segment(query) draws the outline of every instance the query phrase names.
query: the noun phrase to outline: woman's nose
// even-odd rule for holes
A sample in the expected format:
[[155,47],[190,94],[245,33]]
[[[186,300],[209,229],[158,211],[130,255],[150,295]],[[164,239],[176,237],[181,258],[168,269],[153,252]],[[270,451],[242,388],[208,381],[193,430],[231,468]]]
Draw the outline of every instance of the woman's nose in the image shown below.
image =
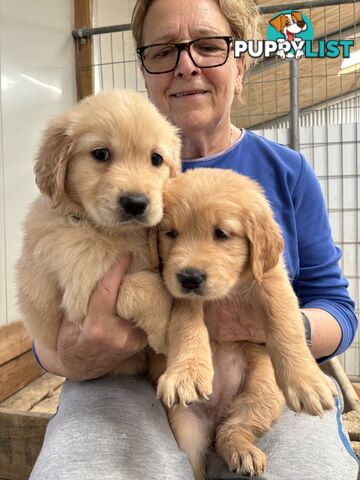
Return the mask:
[[176,76],[183,77],[190,77],[196,75],[200,73],[200,68],[196,66],[192,60],[188,51],[184,50],[180,52],[178,63],[174,71],[174,75]]

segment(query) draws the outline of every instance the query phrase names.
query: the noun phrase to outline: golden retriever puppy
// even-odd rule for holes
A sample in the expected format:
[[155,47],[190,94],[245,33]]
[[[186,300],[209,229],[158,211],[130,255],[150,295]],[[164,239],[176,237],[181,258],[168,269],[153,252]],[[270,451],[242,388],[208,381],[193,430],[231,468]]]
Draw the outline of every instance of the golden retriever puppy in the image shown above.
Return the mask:
[[[303,323],[297,299],[289,282],[282,257],[283,239],[270,207],[258,184],[250,179],[229,170],[209,169],[195,169],[168,181],[164,190],[164,217],[160,224],[159,250],[163,263],[163,277],[170,292],[176,298],[169,327],[169,348],[166,371],[158,380],[158,395],[170,410],[169,418],[179,445],[188,455],[198,480],[204,478],[205,455],[213,438],[217,449],[231,469],[243,474],[260,475],[265,469],[266,455],[255,446],[256,439],[269,428],[282,411],[283,399],[280,388],[290,408],[320,416],[324,410],[333,408],[333,396],[336,392],[331,381],[322,373],[306,345]],[[203,319],[203,306],[212,302],[219,302],[228,298],[243,315],[255,315],[262,324],[266,335],[266,347],[248,342],[210,343]],[[161,375],[160,366],[155,364],[152,373],[155,378]],[[210,399],[206,402],[192,403],[200,399]]]
[[[34,340],[52,349],[56,349],[59,326],[64,315],[80,326],[87,313],[89,299],[97,283],[119,256],[126,253],[132,253],[132,262],[122,283],[117,305],[117,312],[121,317],[131,320],[147,333],[149,343],[155,351],[164,352],[166,348],[166,333],[172,301],[152,261],[149,232],[163,218],[163,187],[165,180],[180,172],[180,141],[176,130],[147,99],[135,92],[114,90],[85,98],[71,110],[53,119],[45,131],[35,165],[36,182],[42,194],[33,202],[24,224],[23,251],[17,265],[18,298],[24,322]],[[124,370],[132,373],[143,368],[143,362],[133,358]]]

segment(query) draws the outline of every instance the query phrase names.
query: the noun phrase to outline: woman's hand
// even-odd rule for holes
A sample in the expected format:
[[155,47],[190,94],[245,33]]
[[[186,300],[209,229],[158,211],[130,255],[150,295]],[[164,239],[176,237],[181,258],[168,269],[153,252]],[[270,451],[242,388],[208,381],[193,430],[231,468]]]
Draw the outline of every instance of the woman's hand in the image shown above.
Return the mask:
[[147,342],[145,333],[117,315],[116,310],[116,301],[122,279],[130,263],[130,257],[120,259],[116,264],[115,263],[97,285],[89,301],[88,313],[81,327],[77,327],[64,316],[59,332],[57,352],[50,352],[36,345],[38,355],[45,368],[54,373],[75,380],[84,380],[98,377],[105,374],[120,363],[145,348]]
[[[264,331],[260,323],[247,307],[246,313],[241,307],[241,305],[237,305],[230,300],[227,300],[220,303],[214,302],[207,303],[205,309],[205,321],[209,334],[211,340],[222,342],[243,341],[251,341],[255,343],[266,343]],[[341,341],[342,335],[341,328],[337,320],[324,310],[312,308],[303,309],[311,323],[312,343],[311,352],[316,359],[332,355],[338,347]]]
[[265,343],[265,335],[262,326],[253,313],[247,308],[245,312],[240,305],[235,304],[233,300],[225,300],[221,302],[210,302],[206,304],[205,311],[205,321],[209,334],[211,340],[222,342],[243,341],[251,341],[255,343]]

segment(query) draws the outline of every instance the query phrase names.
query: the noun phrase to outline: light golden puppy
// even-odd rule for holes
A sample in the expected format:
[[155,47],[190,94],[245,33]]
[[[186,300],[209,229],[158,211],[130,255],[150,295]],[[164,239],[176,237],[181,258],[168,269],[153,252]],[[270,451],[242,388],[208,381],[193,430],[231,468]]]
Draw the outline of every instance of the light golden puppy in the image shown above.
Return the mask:
[[[283,399],[280,388],[290,408],[298,412],[303,411],[313,415],[321,415],[324,409],[333,409],[333,396],[336,392],[331,381],[322,373],[306,345],[303,323],[297,299],[289,282],[282,258],[283,241],[269,205],[257,183],[232,171],[212,169],[195,169],[168,181],[164,190],[164,217],[160,224],[160,255],[163,261],[163,277],[170,292],[176,298],[169,327],[169,349],[166,372],[159,378],[158,395],[170,410],[169,418],[180,447],[188,454],[198,480],[203,479],[206,453],[214,437],[217,451],[232,469],[243,474],[259,475],[265,470],[266,455],[255,446],[256,439],[269,428],[282,411]],[[266,337],[266,347],[248,342],[210,343],[203,319],[203,302],[218,302],[229,298],[237,310],[247,315],[255,315],[263,325]],[[160,377],[161,367],[155,364],[152,372],[154,377]],[[208,402],[192,403],[200,399],[207,399],[212,396]]]
[[[17,265],[18,298],[24,322],[34,340],[52,349],[56,348],[59,328],[63,315],[80,326],[87,313],[89,298],[99,280],[122,253],[132,253],[133,260],[122,283],[117,305],[117,312],[121,317],[131,320],[147,333],[149,343],[155,351],[164,352],[166,348],[166,331],[172,302],[152,261],[149,231],[161,220],[163,213],[162,191],[165,180],[180,172],[180,142],[177,132],[149,101],[136,92],[115,90],[84,99],[70,111],[53,119],[44,134],[35,165],[36,182],[42,194],[32,205],[24,224],[23,251]],[[133,372],[144,367],[139,356],[119,371]]]

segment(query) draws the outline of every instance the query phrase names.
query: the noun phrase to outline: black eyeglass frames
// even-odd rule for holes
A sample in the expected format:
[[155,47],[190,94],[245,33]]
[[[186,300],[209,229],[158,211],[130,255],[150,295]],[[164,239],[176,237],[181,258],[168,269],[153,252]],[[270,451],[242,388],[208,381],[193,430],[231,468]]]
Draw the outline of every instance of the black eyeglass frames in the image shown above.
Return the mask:
[[149,74],[158,74],[171,72],[176,68],[182,51],[186,50],[195,66],[199,68],[208,68],[217,67],[225,64],[228,58],[231,45],[233,41],[233,37],[229,36],[212,36],[195,39],[191,41],[175,44],[167,43],[155,44],[141,47],[136,50],[144,68]]

